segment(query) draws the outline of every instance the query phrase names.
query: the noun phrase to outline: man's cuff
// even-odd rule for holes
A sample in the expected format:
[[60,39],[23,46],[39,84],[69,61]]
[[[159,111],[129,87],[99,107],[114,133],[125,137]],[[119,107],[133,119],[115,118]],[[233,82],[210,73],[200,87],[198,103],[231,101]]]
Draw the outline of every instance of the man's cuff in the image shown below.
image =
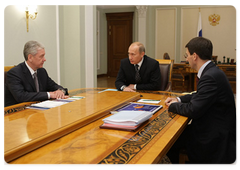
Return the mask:
[[122,92],[126,86],[127,85],[123,85],[120,89]]
[[48,92],[47,91],[48,99],[50,99],[50,93]]
[[180,101],[181,103],[181,99],[178,97],[176,97],[179,103]]

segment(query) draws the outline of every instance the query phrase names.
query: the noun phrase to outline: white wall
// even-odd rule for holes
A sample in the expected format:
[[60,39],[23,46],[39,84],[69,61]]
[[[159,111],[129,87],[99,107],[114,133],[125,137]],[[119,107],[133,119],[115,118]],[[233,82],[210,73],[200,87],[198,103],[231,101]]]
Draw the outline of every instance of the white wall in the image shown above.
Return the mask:
[[[80,7],[78,6],[60,6],[60,11],[59,9],[60,15],[59,21],[60,25],[60,41],[61,63],[61,78],[62,76],[61,82],[63,86],[67,86],[70,89],[75,89],[80,87],[81,80],[82,78],[80,73],[81,73],[81,65],[80,53],[82,49],[80,46],[80,37],[81,39],[80,31],[81,33],[80,26]],[[73,83],[69,84],[67,83],[70,82],[75,82]]]
[[[176,18],[176,8],[163,8],[159,9],[156,9],[156,34],[156,53],[155,58],[157,59],[161,59],[163,58],[163,54],[167,52],[171,57],[176,56],[176,23],[177,25]],[[174,59],[176,58],[171,58]]]
[[[223,61],[223,56],[225,56],[235,60],[236,62],[236,9],[232,6],[217,6],[213,7],[202,7],[200,8],[202,20],[203,37],[207,38],[211,40],[213,44],[213,55],[218,55],[218,61]],[[196,7],[190,7],[182,8],[182,31],[181,38],[182,42],[181,47],[181,59],[184,60],[183,55],[185,52],[185,46],[189,40],[196,36],[197,34],[198,17],[199,13],[199,9],[196,5]],[[208,17],[215,14],[220,16],[219,24],[215,26],[210,25]],[[227,61],[227,59],[224,60]]]
[[[185,51],[185,46],[188,41],[196,36],[197,28],[198,17],[199,7],[200,7],[202,18],[203,36],[210,39],[213,43],[213,55],[218,55],[218,60],[222,61],[223,56],[229,57],[237,60],[236,53],[236,10],[233,6],[213,5],[192,5],[164,6],[158,5],[160,6],[148,6],[147,25],[147,42],[146,46],[148,50],[147,51],[149,55],[154,58],[162,58],[163,54],[163,51],[159,52],[162,54],[158,54],[158,52],[160,47],[156,45],[155,46],[156,42],[167,41],[166,32],[161,35],[166,38],[166,39],[157,39],[157,34],[161,33],[157,28],[157,23],[159,24],[158,27],[162,26],[158,23],[163,23],[165,17],[167,20],[169,17],[166,9],[171,9],[176,8],[176,31],[173,29],[166,30],[167,34],[176,34],[175,49],[171,51],[172,55],[170,55],[171,59],[175,59],[174,63],[178,63],[181,61],[185,61],[185,58],[183,58]],[[219,25],[215,26],[211,26],[208,20],[208,16],[214,14],[219,14],[221,18]],[[161,11],[161,17],[159,17],[162,21],[157,20],[157,14],[157,10]],[[173,51],[177,51],[175,56]],[[164,15],[164,9],[166,12]],[[163,24],[162,27],[166,27]]]
[[[89,87],[97,87],[96,79],[97,75],[96,60],[96,10],[96,6],[81,6],[77,5],[71,6],[37,5],[38,17],[34,20],[29,19],[29,32],[27,32],[26,21],[25,6],[6,6],[4,13],[4,66],[16,65],[24,61],[23,52],[23,48],[25,43],[30,40],[36,40],[44,44],[46,53],[46,61],[44,65],[49,75],[54,81],[71,90],[73,89]],[[86,33],[93,36],[91,38],[87,37],[85,38]]]
[[4,13],[4,66],[11,65],[16,65],[24,61],[23,52],[23,48],[26,42],[30,40],[36,40],[40,42],[45,45],[46,59],[44,66],[47,70],[51,78],[57,82],[58,82],[57,69],[57,42],[56,27],[57,29],[56,20],[56,6],[38,6],[37,10],[39,14],[35,20],[29,20],[29,32],[27,32],[26,21],[25,6],[15,6],[11,5],[6,7]]
[[69,89],[85,88],[89,88],[96,87],[97,83],[96,48],[96,6],[79,6],[75,5],[73,6],[59,6],[59,16],[60,42],[61,76],[61,84]]

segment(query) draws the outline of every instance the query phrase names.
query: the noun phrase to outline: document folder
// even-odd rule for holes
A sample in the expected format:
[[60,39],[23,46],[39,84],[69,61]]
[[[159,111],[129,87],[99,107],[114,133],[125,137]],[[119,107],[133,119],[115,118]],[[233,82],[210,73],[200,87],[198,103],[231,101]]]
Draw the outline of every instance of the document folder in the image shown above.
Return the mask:
[[119,111],[119,112],[104,119],[103,118],[104,124],[99,127],[103,128],[109,128],[123,130],[135,130],[141,125],[152,117],[153,113],[146,111]]

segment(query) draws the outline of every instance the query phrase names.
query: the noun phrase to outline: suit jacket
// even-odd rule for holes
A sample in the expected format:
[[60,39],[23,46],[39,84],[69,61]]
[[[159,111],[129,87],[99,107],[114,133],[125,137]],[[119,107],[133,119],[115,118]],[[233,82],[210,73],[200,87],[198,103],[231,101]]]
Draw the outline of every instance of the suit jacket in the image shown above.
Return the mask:
[[67,89],[65,89],[61,86],[57,84],[48,76],[47,71],[43,68],[38,69],[37,71],[39,86],[39,92],[36,92],[36,88],[31,74],[25,63],[26,62],[23,62],[18,65],[7,72],[6,78],[5,89],[5,106],[7,106],[23,102],[36,101],[40,101],[47,100],[48,96],[46,92],[49,92],[54,91],[58,89],[63,89],[66,91],[66,95],[68,94]]
[[197,92],[191,95],[187,95],[180,97],[182,103],[172,103],[169,108],[170,112],[178,113],[178,114],[192,118],[192,122],[188,129],[189,135],[189,140],[187,140],[187,150],[190,161],[198,163],[231,163],[235,161],[236,157],[236,112],[235,101],[233,93],[231,87],[227,78],[224,72],[219,69],[215,64],[211,62],[207,65],[203,71],[200,79],[197,86]]
[[[144,54],[144,59],[139,71],[139,73],[141,78],[141,82],[140,83],[136,85],[137,90],[159,90],[161,82],[161,77],[159,65],[158,61],[149,57],[145,55]],[[115,83],[116,88],[121,91],[121,87],[124,85],[128,86],[128,85],[132,84],[136,84],[135,79],[135,73],[136,73],[134,65],[130,63],[129,59],[127,58],[121,60],[121,64],[120,67]]]

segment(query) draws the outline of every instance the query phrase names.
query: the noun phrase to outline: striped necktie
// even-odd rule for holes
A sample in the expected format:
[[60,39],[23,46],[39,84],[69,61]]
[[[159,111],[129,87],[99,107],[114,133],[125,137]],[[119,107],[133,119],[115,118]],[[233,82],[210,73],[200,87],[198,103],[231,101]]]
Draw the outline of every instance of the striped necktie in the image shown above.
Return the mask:
[[137,85],[141,80],[141,78],[139,72],[139,68],[138,70],[139,65],[137,63],[135,66],[135,72],[136,70],[135,76],[135,80]]
[[37,74],[36,71],[33,75],[34,79],[33,77],[36,89],[37,92],[39,92],[39,86],[38,81]]

